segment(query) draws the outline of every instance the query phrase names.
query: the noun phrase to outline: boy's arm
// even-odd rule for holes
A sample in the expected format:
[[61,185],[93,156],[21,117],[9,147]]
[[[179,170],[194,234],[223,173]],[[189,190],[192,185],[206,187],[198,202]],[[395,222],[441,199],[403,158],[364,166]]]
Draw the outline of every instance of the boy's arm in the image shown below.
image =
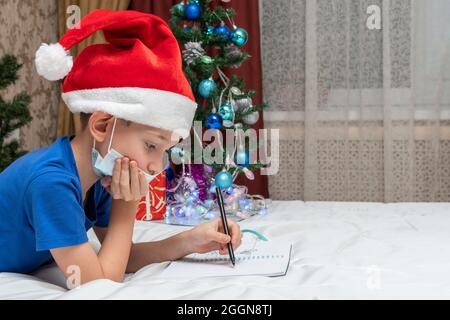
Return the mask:
[[[188,241],[188,235],[185,231],[169,238],[160,241],[137,243],[132,244],[128,264],[126,269],[126,273],[133,273],[145,266],[153,263],[157,263],[167,261],[173,261],[185,256],[193,252],[188,248],[186,244]],[[106,235],[108,232],[108,228],[104,228],[94,227],[95,234],[102,245]]]
[[94,226],[93,229],[100,243],[101,244],[102,244],[106,236],[106,235],[108,228],[106,227],[100,227]]
[[136,243],[132,245],[130,252],[130,256],[126,270],[127,273],[133,273],[145,266],[154,263],[177,260],[193,252],[193,251],[189,242],[189,231],[185,231],[166,239],[152,242]]
[[52,255],[61,270],[67,277],[72,279],[74,271],[79,271],[80,279],[76,279],[78,284],[83,284],[93,280],[106,278],[114,281],[121,282],[127,266],[132,244],[132,236],[136,210],[140,199],[147,192],[147,184],[144,175],[138,172],[136,161],[129,162],[129,158],[117,159],[115,166],[111,183],[111,193],[113,198],[111,206],[110,218],[108,230],[103,240],[102,247],[97,256],[93,248],[87,243],[77,246],[54,249],[51,250]]
[[52,255],[61,270],[65,273],[66,277],[70,277],[74,275],[74,270],[78,270],[80,275],[79,284],[83,284],[98,279],[109,279],[118,282],[122,281],[128,262],[132,241],[132,235],[135,217],[134,214],[137,207],[137,202],[127,202],[120,200],[112,200],[110,219],[108,230],[103,240],[101,249],[97,255],[89,243],[85,243],[81,245],[55,249],[51,250]]
[[228,223],[231,237],[225,234],[221,219],[217,219],[199,225],[192,229],[185,231],[163,240],[158,241],[133,244],[131,249],[130,256],[126,272],[132,273],[149,264],[168,261],[173,261],[195,252],[202,253],[218,250],[223,255],[228,253],[226,245],[230,240],[234,249],[238,248],[241,243],[242,236],[239,225],[235,222],[230,220]]
[[[169,238],[159,241],[132,244],[128,264],[126,270],[127,273],[133,273],[145,266],[149,264],[167,261],[171,261],[179,259],[193,252],[186,246],[188,235],[185,231]],[[105,237],[108,232],[108,228],[94,227],[95,234],[102,245]]]
[[[160,241],[137,243],[131,245],[130,257],[128,263],[126,271],[128,273],[133,273],[145,266],[154,263],[177,260],[189,254],[193,253],[190,249],[185,246],[188,236],[184,231],[172,237]],[[102,245],[105,237],[108,232],[108,228],[104,228],[94,227],[95,234]]]

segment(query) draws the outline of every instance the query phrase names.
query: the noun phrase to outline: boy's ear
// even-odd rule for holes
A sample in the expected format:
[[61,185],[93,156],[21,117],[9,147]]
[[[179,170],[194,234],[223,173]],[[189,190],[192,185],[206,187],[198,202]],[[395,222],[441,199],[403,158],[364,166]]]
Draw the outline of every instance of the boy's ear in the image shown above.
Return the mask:
[[102,112],[97,111],[92,114],[89,120],[88,125],[88,130],[89,128],[91,134],[95,139],[96,141],[101,142],[102,142],[106,139],[108,131],[108,126],[113,124],[113,120],[114,120],[112,115]]

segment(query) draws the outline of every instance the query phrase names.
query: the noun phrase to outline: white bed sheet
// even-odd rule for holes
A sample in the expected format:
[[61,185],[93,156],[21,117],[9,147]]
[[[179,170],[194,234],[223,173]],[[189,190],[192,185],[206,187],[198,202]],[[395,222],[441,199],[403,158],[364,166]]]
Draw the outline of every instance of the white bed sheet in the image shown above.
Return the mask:
[[[271,239],[283,239],[293,244],[290,266],[286,276],[273,278],[256,276],[211,278],[161,279],[159,276],[168,263],[150,265],[131,275],[127,275],[125,283],[117,283],[107,280],[96,280],[70,292],[63,288],[64,278],[55,266],[49,266],[32,275],[0,273],[0,299],[404,299],[429,299],[450,298],[450,203],[404,203],[398,204],[276,201],[271,204],[269,215],[253,217],[240,223],[241,228],[255,229]],[[134,241],[150,241],[165,238],[187,228],[147,222],[136,222]],[[90,234],[93,244],[98,247],[98,243]]]

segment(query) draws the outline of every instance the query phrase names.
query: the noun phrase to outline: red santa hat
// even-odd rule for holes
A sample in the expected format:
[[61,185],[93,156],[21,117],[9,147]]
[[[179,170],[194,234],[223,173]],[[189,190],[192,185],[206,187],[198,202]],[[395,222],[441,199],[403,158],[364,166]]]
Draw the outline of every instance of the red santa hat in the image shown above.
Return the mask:
[[[53,82],[64,78],[62,98],[73,113],[102,111],[123,119],[150,126],[177,132],[186,139],[190,130],[197,106],[190,86],[183,72],[181,54],[177,41],[166,22],[154,15],[133,11],[96,10],[82,19],[80,23],[71,29],[55,44],[42,44],[37,52],[35,61],[38,74]],[[95,44],[84,49],[74,62],[66,51],[99,30],[103,31],[107,44]]]

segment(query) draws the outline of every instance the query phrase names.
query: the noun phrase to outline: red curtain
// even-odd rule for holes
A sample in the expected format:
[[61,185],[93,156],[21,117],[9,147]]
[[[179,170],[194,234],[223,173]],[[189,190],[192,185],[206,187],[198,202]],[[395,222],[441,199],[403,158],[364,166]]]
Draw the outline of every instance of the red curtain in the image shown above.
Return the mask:
[[[245,81],[246,88],[250,90],[254,90],[258,93],[254,98],[254,104],[258,105],[262,103],[262,73],[260,43],[259,9],[258,0],[233,0],[229,2],[224,2],[220,0],[212,0],[212,6],[220,5],[227,8],[232,7],[236,12],[234,19],[237,26],[246,29],[249,35],[249,42],[241,49],[253,56],[238,69],[224,70],[226,74],[236,74]],[[171,19],[170,8],[182,0],[131,0],[129,9],[149,13],[155,14],[168,21]],[[259,194],[268,198],[268,185],[267,176],[260,175],[259,169],[254,172],[256,180],[250,181],[242,174],[235,182],[238,184],[247,186],[250,194]],[[263,128],[263,115],[261,114],[259,121],[252,127],[257,130]]]

